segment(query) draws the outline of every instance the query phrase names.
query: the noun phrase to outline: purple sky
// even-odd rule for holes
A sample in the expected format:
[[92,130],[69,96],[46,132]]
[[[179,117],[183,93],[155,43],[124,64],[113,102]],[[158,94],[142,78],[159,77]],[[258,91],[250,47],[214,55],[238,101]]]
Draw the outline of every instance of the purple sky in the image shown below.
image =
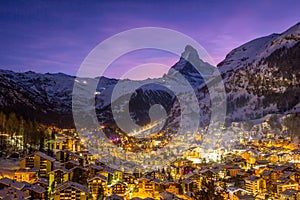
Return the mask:
[[[239,1],[218,1],[214,0],[192,1],[90,1],[88,5],[85,1],[39,1],[35,0],[29,1],[0,1],[0,68],[18,71],[59,72],[75,75],[82,61],[94,47],[102,41],[119,32],[138,27],[153,26],[168,28],[181,32],[195,39],[204,47],[217,63],[223,59],[230,50],[250,40],[273,33],[279,33],[300,21],[300,1],[296,0],[275,1],[271,0]],[[161,63],[169,66],[175,63],[178,58],[168,53],[151,50],[133,53],[123,56],[110,66],[105,75],[111,77],[119,77],[134,66],[151,62]],[[159,68],[153,76],[161,76],[165,71]],[[146,73],[141,73],[136,75],[141,79],[147,77]]]

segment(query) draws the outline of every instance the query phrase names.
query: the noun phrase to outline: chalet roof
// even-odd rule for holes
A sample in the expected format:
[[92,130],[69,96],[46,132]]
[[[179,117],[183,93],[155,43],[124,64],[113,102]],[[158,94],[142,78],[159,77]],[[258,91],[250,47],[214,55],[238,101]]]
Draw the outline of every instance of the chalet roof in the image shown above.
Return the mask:
[[217,174],[221,171],[220,168],[216,168],[208,170],[212,172],[212,173]]
[[252,175],[254,176],[251,176],[247,178],[246,177],[246,181],[250,181],[251,182],[255,181],[259,179],[259,177]]
[[228,169],[228,170],[237,169],[242,169],[238,166],[235,165],[229,168]]
[[86,155],[94,155],[87,150],[80,150],[82,151],[77,151],[77,153],[80,153]]
[[184,179],[182,182],[185,184],[189,184],[193,182],[193,179],[191,178],[187,178],[189,179]]
[[19,190],[22,190],[26,185],[26,184],[21,182],[15,181],[13,181],[10,186]]
[[16,170],[15,173],[23,173],[27,172],[31,173],[35,173],[39,171],[39,169],[35,168],[20,168]]
[[299,192],[300,192],[299,190],[289,189],[286,190],[280,193],[283,195],[286,196],[292,196]]
[[0,183],[5,185],[10,186],[13,180],[9,178],[5,177],[1,179],[0,178]]
[[288,168],[287,166],[278,166],[274,168],[273,171],[282,171]]
[[271,174],[272,170],[264,170],[261,175],[262,176],[269,176]]
[[48,179],[44,178],[39,178],[39,179],[35,181],[35,185],[37,183],[41,183],[46,185],[50,184],[49,183]]
[[63,134],[57,133],[56,132],[55,137],[65,137],[63,138],[67,137]]
[[33,154],[41,157],[45,159],[51,161],[49,162],[54,162],[55,160],[55,158],[49,156],[44,153],[43,153],[39,151],[38,151]]
[[240,171],[237,173],[237,175],[242,176],[246,175],[246,172]]
[[240,188],[233,186],[229,186],[228,188],[227,186],[227,191],[233,193],[235,193],[239,191],[246,192],[247,192],[247,191],[241,188]]
[[257,164],[268,164],[270,162],[267,160],[257,160]]
[[139,179],[145,179],[151,181],[153,178],[151,176],[147,175],[143,176]]
[[79,162],[72,160],[68,160],[68,161],[61,164],[68,164],[69,163],[74,165],[78,165],[79,167],[80,163]]
[[88,179],[88,181],[91,181],[96,179],[100,179],[104,181],[107,181],[107,177],[104,176],[100,174],[98,174]]
[[119,182],[113,184],[109,187],[112,187],[119,184],[122,185],[127,186],[127,184],[123,182],[119,181]]
[[76,166],[72,168],[71,167],[70,172],[71,172],[75,170],[76,169],[80,169],[84,171],[88,171],[88,169],[84,167],[80,166]]
[[80,159],[84,159],[85,158],[81,156],[76,154],[76,153],[73,152],[65,149],[66,150],[61,150],[57,152],[57,153],[61,152],[69,154],[69,155]]
[[238,195],[238,199],[241,200],[255,200],[255,197],[253,195],[249,195],[248,194],[244,195]]
[[70,173],[71,171],[65,168],[58,168],[48,173],[53,173],[57,171],[61,171],[65,173]]
[[161,180],[154,178],[148,175],[146,175],[142,177],[141,176],[140,180],[144,179],[150,181],[152,181],[159,184],[160,182],[161,184]]
[[287,171],[283,173],[279,178],[280,179],[284,179],[289,178],[289,177],[294,175],[295,173],[296,172]]
[[124,198],[115,194],[112,195],[107,197],[106,196],[105,200],[124,200]]
[[108,166],[107,166],[102,170],[105,172],[107,172],[113,174],[116,170]]
[[168,185],[166,184],[173,183],[177,183],[173,180],[167,180],[162,182],[164,183],[162,184]]
[[152,181],[158,184],[161,183],[161,180],[155,178],[154,177]]
[[282,185],[293,184],[298,183],[296,181],[289,179],[291,178],[286,178],[284,179],[276,179],[278,180],[272,183],[275,185]]
[[30,189],[29,187],[28,189],[36,193],[39,193],[40,194],[45,192],[46,191],[45,188],[41,187],[43,186],[35,185],[31,185]]
[[13,188],[6,188],[6,187],[1,190],[0,191],[0,199],[6,200],[17,199],[21,199],[19,200],[25,199],[29,199],[30,197],[31,196],[26,193],[17,189]]
[[170,200],[179,199],[176,195],[170,192],[165,191],[159,194],[162,199],[165,200]]
[[20,182],[24,184],[24,187],[22,189],[23,191],[30,188],[30,187],[33,185],[25,181]]
[[75,182],[68,181],[57,185],[55,188],[55,192],[58,193],[70,187],[71,187],[82,192],[88,193],[89,191],[88,187],[85,186]]
[[84,167],[88,168],[88,167],[101,171],[99,170],[103,170],[103,167],[95,164],[89,164]]
[[7,177],[0,179],[0,183],[4,184],[5,185],[10,186],[16,189],[20,190],[24,188],[26,184],[21,182],[16,181],[9,178],[5,178]]

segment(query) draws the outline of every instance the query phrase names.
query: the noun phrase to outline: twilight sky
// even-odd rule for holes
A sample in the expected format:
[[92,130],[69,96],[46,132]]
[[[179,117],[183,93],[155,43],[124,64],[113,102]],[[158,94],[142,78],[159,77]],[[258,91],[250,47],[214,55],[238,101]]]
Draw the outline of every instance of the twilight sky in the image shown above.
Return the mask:
[[[229,0],[225,1],[210,0],[196,1],[160,1],[156,0],[152,1],[143,0],[139,1],[81,1],[77,0],[59,1],[40,1],[36,0],[26,1],[16,1],[2,0],[0,4],[0,68],[13,70],[19,72],[30,70],[43,73],[48,72],[54,73],[59,72],[75,75],[83,60],[94,47],[102,41],[119,32],[134,28],[149,26],[169,28],[183,33],[191,37],[200,43],[218,64],[230,50],[250,40],[273,33],[280,33],[300,21],[300,1],[294,0],[277,1],[272,0],[236,1]],[[127,54],[114,62],[104,74],[109,77],[119,77],[135,66],[148,63],[161,63],[171,67],[179,58],[171,54],[154,50],[145,50]],[[146,73],[140,70],[134,73],[137,79],[160,76],[168,69],[154,66]]]

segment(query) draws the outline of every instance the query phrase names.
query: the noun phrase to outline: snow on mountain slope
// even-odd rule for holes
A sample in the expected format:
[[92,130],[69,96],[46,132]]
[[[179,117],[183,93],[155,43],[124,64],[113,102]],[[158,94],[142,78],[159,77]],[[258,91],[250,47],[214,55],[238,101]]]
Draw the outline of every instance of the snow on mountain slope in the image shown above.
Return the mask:
[[250,65],[256,63],[265,58],[271,55],[274,51],[283,47],[289,48],[293,46],[299,42],[300,38],[300,22],[281,34],[273,34],[253,40],[233,50],[226,56],[225,60],[218,64],[219,69],[221,73],[225,73],[231,70],[236,70],[241,67],[245,67],[246,65]]
[[225,60],[220,63],[218,67],[223,76],[228,99],[228,116],[235,121],[260,118],[269,113],[286,112],[291,112],[299,101],[300,93],[299,83],[300,47],[300,25],[297,24],[281,34],[273,34],[269,36],[257,39],[249,42],[235,49],[226,56]]
[[261,53],[259,52],[263,52],[266,48],[269,43],[279,36],[279,34],[273,34],[268,36],[259,38],[251,41],[233,50],[226,56],[225,60],[218,64],[219,68],[219,70],[223,73],[234,69],[235,70],[246,65],[246,64],[251,63],[260,58],[261,57]]
[[[231,51],[218,66],[223,78],[227,95],[227,117],[233,121],[239,121],[247,119],[256,119],[261,118],[271,113],[288,113],[299,108],[300,91],[299,87],[300,73],[300,25],[299,23],[281,34],[274,34],[251,41]],[[101,77],[95,93],[96,109],[100,121],[113,120],[110,109],[112,93],[116,84],[130,85],[139,89],[130,94],[130,88],[121,86],[122,94],[116,100],[124,99],[125,95],[131,95],[132,106],[130,111],[132,117],[141,124],[149,122],[148,110],[151,105],[156,104],[164,105],[170,117],[170,123],[180,122],[181,105],[176,99],[176,95],[185,94],[184,105],[193,105],[193,93],[197,97],[200,110],[197,114],[201,119],[201,125],[209,124],[211,108],[211,98],[204,79],[214,74],[216,68],[202,61],[193,47],[187,45],[180,59],[170,70],[167,74],[160,78],[150,80],[136,81],[110,79]],[[72,125],[72,93],[74,82],[80,87],[80,96],[83,100],[87,95],[87,87],[98,79],[74,77],[59,73],[55,74],[40,74],[32,72],[18,73],[0,69],[0,108],[7,113],[13,111],[25,116],[35,118],[45,123],[58,124],[62,126]],[[184,111],[195,116],[196,109],[190,106]],[[121,113],[126,102],[120,102],[118,109]],[[188,62],[189,58],[193,60],[195,66]],[[178,93],[171,92],[168,88],[172,89]]]

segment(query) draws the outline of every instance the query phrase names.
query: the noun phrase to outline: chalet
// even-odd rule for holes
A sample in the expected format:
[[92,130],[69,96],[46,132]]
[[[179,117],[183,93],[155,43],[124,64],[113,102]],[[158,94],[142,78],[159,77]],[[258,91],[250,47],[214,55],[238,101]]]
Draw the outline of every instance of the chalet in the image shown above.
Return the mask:
[[277,195],[280,196],[283,191],[290,189],[298,190],[299,184],[295,181],[288,178],[284,179],[278,180],[275,182],[273,182],[273,184],[275,187]]
[[82,151],[76,151],[76,154],[82,157],[89,163],[93,160],[94,160],[94,155],[89,152],[90,151],[84,150],[80,150]]
[[102,188],[105,195],[107,191],[106,192],[107,184],[107,177],[106,177],[102,175],[98,174],[93,177],[92,177],[87,180],[89,189],[90,189],[91,194],[95,197],[97,196],[100,188]]
[[114,181],[118,181],[122,182],[123,180],[123,172],[120,171],[111,167],[107,166],[104,169],[98,173],[101,174],[107,177],[108,177],[108,185],[110,185],[111,184],[114,179]]
[[20,182],[25,181],[29,183],[31,183],[35,182],[38,178],[39,169],[33,168],[21,168],[17,170],[14,173],[14,180],[18,181]]
[[81,148],[80,141],[79,139],[75,137],[70,135],[63,134],[57,133],[59,134],[55,134],[55,139],[53,145],[53,151],[56,152],[63,150],[68,150],[73,152],[78,151],[80,151]]
[[47,199],[47,190],[41,186],[37,185],[28,184],[27,187],[26,187],[21,191],[23,191],[30,195],[31,199],[38,199],[43,200]]
[[245,189],[252,194],[258,194],[262,193],[266,191],[266,181],[263,179],[253,175],[254,176],[251,176],[245,179]]
[[53,145],[53,151],[56,152],[58,151],[67,149],[66,138],[67,137],[63,134],[61,134],[57,133],[56,135],[55,133],[55,139]]
[[177,182],[173,180],[166,180],[168,181],[164,181],[163,184],[163,185],[166,190],[167,191],[171,193],[177,194],[179,193],[179,189],[180,185],[179,187],[180,184]]
[[152,194],[160,192],[161,188],[161,181],[150,176],[145,176],[140,179],[139,180],[139,184],[138,182],[139,187],[139,191],[145,193]]
[[54,199],[55,200],[70,200],[68,199],[77,200],[86,200],[88,196],[89,192],[89,191],[88,187],[85,186],[80,184],[69,181],[60,184],[55,187],[55,191],[53,195]]
[[188,179],[184,179],[182,182],[183,186],[183,190],[185,193],[192,192],[196,192],[198,189],[198,181],[196,179],[190,178],[186,178]]
[[130,185],[131,184],[135,184],[136,177],[134,175],[130,174],[124,174],[124,178],[123,176],[124,182],[125,182]]
[[205,169],[201,171],[200,170],[200,174],[209,179],[215,179],[219,178],[220,174],[219,174],[221,170],[219,168],[216,168],[212,169]]
[[88,173],[88,169],[81,166],[77,166],[71,169],[70,170],[70,179],[71,181],[79,183],[85,185],[87,184]]
[[237,166],[234,166],[227,169],[228,174],[227,175],[232,177],[237,176],[237,175],[241,170],[241,168]]
[[44,178],[40,178],[33,183],[35,185],[37,185],[44,187],[42,188],[48,189],[49,184],[49,180]]
[[110,187],[112,194],[116,194],[122,196],[124,195],[127,189],[127,185],[126,184],[122,182],[117,182],[119,183],[116,183],[110,186]]
[[99,172],[103,170],[103,167],[99,166],[95,164],[89,164],[84,167],[88,169],[88,175],[89,177],[93,177]]
[[59,184],[66,182],[70,180],[70,175],[71,171],[67,169],[63,168],[59,168],[61,169],[56,169],[50,172],[49,175],[49,186],[53,189]]
[[39,169],[39,177],[46,178],[48,178],[48,173],[53,170],[53,167],[55,159],[41,152],[36,152],[34,153],[29,155],[21,159],[20,166],[22,168],[34,168]]
[[152,178],[161,180],[162,181],[166,180],[166,178],[167,178],[165,174],[157,171],[151,171],[153,172],[149,172],[147,175],[152,177]]
[[85,162],[84,156],[83,158],[82,156],[75,154],[75,153],[68,150],[61,150],[56,153],[56,160],[57,160],[61,162],[65,162],[72,161],[78,162],[79,164],[83,166]]
[[61,163],[62,162],[57,163],[57,168],[62,168],[69,169],[73,168],[77,166],[80,166],[80,163],[72,160],[69,160],[69,161]]

